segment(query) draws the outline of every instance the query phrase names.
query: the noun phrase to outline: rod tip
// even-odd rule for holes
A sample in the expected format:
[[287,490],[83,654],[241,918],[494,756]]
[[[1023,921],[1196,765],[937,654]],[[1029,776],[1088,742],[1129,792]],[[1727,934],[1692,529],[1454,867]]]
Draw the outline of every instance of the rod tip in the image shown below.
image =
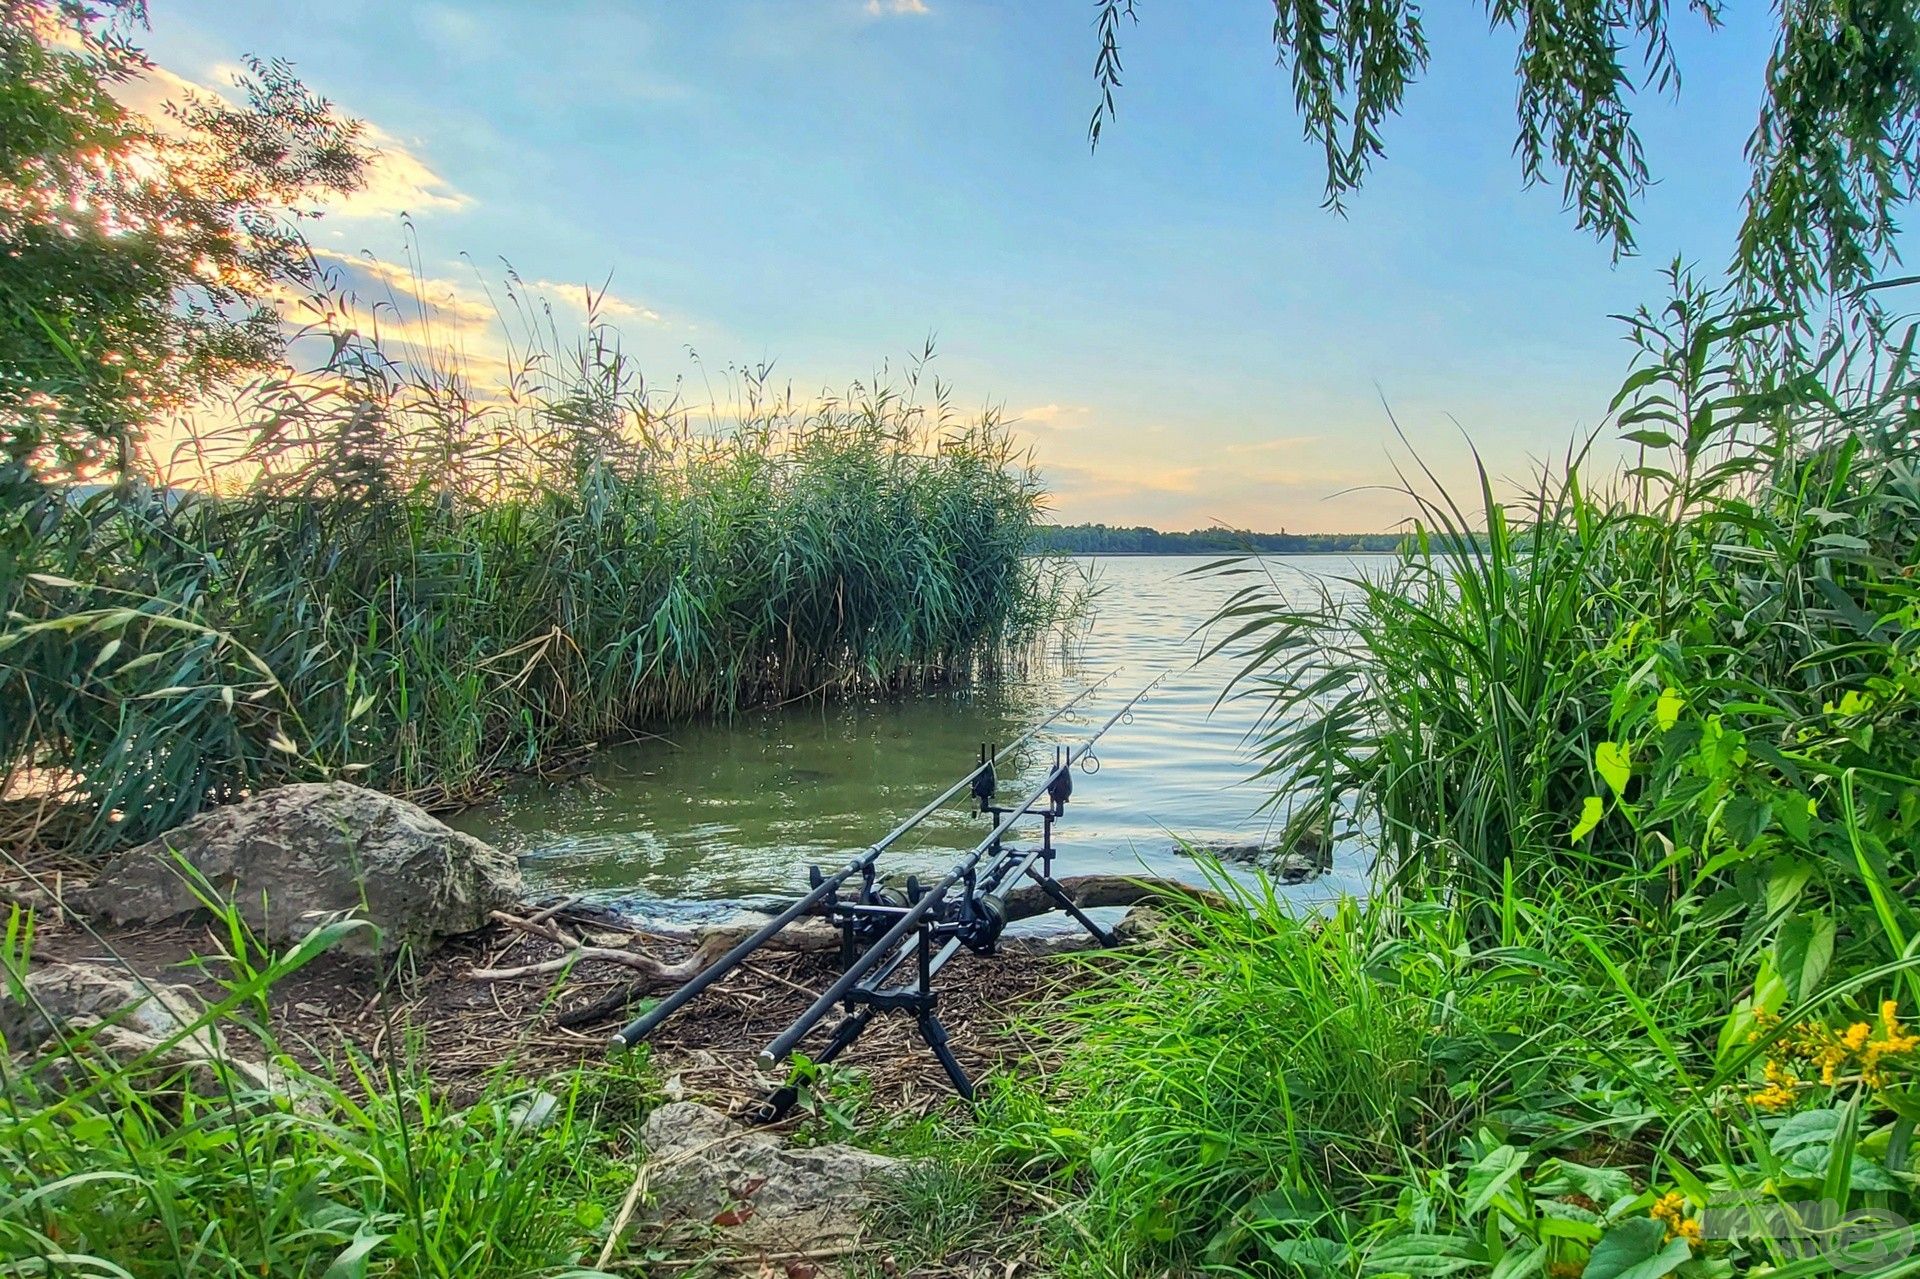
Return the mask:
[[608,1048],[609,1056],[616,1056],[630,1049],[632,1045],[628,1042],[624,1035],[617,1032],[610,1037]]
[[756,1059],[756,1066],[763,1071],[770,1071],[777,1065],[778,1059],[769,1051],[762,1051]]

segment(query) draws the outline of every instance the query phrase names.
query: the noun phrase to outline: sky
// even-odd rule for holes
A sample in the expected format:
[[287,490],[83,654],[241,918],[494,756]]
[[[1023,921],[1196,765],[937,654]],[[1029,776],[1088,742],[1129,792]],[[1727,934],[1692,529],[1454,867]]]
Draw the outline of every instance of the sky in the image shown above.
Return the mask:
[[1636,110],[1656,184],[1640,202],[1639,255],[1619,262],[1563,209],[1557,184],[1526,189],[1514,154],[1513,36],[1489,30],[1481,4],[1433,6],[1425,16],[1433,65],[1385,131],[1387,155],[1341,217],[1324,209],[1320,153],[1301,134],[1263,0],[1141,0],[1139,25],[1123,30],[1124,89],[1097,151],[1087,145],[1096,40],[1092,0],[582,0],[568,4],[154,0],[145,44],[165,88],[228,85],[244,54],[287,58],[310,86],[366,122],[382,157],[368,189],[332,208],[309,235],[357,284],[405,274],[410,244],[459,341],[486,346],[496,325],[483,288],[511,267],[571,315],[585,286],[611,281],[603,312],[655,385],[706,386],[701,371],[772,364],[776,378],[808,393],[898,370],[931,339],[958,406],[1001,409],[1033,451],[1059,521],[1303,531],[1381,531],[1409,514],[1395,478],[1421,462],[1449,486],[1470,482],[1475,450],[1497,479],[1517,482],[1597,430],[1632,357],[1616,314],[1664,301],[1661,271],[1677,254],[1715,269],[1729,259],[1748,175],[1741,152],[1757,113],[1771,32],[1769,5],[1731,5],[1721,31],[1674,5],[1681,94],[1642,96]]

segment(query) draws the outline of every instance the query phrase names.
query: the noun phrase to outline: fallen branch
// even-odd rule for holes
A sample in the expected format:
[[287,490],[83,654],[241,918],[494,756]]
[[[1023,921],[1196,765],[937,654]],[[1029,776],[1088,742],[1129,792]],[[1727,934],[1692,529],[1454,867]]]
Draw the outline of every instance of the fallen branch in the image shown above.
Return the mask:
[[[614,1017],[634,1002],[659,990],[689,981],[721,958],[759,925],[746,923],[703,930],[694,954],[677,963],[633,963],[630,955],[622,961],[647,973],[580,1007],[559,1013],[555,1020],[561,1027],[576,1028]],[[1172,880],[1089,874],[1059,881],[1068,898],[1080,909],[1129,906],[1169,896],[1182,896],[1214,905],[1223,901],[1219,895]],[[813,951],[837,949],[840,936],[823,921],[814,920],[788,928],[765,943],[768,950]],[[1037,885],[1025,885],[1004,895],[1009,922],[1040,916],[1060,909],[1058,903]],[[549,961],[548,972],[574,960],[570,956],[563,962]]]
[[564,948],[561,955],[551,959],[511,968],[477,968],[469,971],[468,978],[475,980],[492,981],[547,974],[564,970],[584,960],[601,960],[639,969],[650,974],[661,974],[671,967],[651,957],[631,951],[586,945],[549,922],[524,919],[496,910],[489,917],[504,926],[554,942]]
[[531,925],[538,925],[546,922],[582,901],[586,894],[574,894],[564,898],[528,917],[526,922]]
[[[1069,877],[1058,881],[1069,900],[1078,908],[1129,907],[1167,897],[1184,897],[1206,905],[1224,905],[1226,900],[1215,893],[1174,880],[1110,875],[1085,875]],[[1061,909],[1039,884],[1025,884],[1004,895],[1009,922],[1043,915]]]

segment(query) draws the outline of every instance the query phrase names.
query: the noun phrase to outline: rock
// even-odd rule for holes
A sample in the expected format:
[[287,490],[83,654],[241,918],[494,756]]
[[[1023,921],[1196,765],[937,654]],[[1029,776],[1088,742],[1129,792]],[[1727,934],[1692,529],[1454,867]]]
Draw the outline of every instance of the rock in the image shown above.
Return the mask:
[[1116,940],[1125,946],[1144,948],[1164,946],[1170,941],[1170,934],[1165,912],[1153,903],[1143,903],[1130,909],[1111,930]]
[[168,1043],[170,1036],[151,1036],[122,1024],[79,1018],[63,1026],[63,1045],[57,1052],[50,1046],[26,1063],[37,1086],[64,1091],[86,1086],[97,1073],[119,1073],[123,1081],[149,1096],[175,1091],[182,1081],[200,1098],[222,1099],[237,1093],[254,1100],[267,1092],[292,1098],[298,1094],[285,1078],[262,1064],[232,1056],[212,1029],[203,1029]]
[[690,1102],[672,1102],[650,1113],[640,1134],[649,1162],[654,1217],[662,1224],[681,1221],[716,1227],[738,1246],[802,1250],[852,1240],[878,1183],[901,1176],[909,1166],[905,1162],[843,1145],[790,1146],[775,1134],[746,1127],[708,1107]]
[[1283,884],[1297,884],[1325,873],[1331,867],[1331,846],[1323,836],[1313,830],[1306,830],[1290,840],[1275,844],[1209,842],[1176,845],[1173,851],[1181,854],[1210,856],[1224,863],[1244,865],[1265,871],[1270,877]]
[[[12,904],[34,914],[40,929],[57,926],[64,921],[63,903],[54,892],[30,883],[0,885],[0,905]],[[68,885],[67,890],[72,891],[75,885]]]
[[471,836],[452,830],[413,804],[344,782],[284,786],[205,814],[116,858],[84,892],[69,893],[69,903],[122,924],[167,922],[202,909],[175,859],[176,853],[205,877],[216,895],[233,901],[243,918],[269,945],[295,943],[317,925],[348,916],[366,919],[380,931],[349,933],[343,950],[390,957],[404,947],[429,948],[441,938],[472,931],[487,923],[488,913],[517,901],[521,885],[514,859]]
[[160,1041],[191,1026],[201,1015],[191,992],[184,986],[144,983],[124,968],[99,964],[67,963],[31,968],[18,991],[10,988],[0,993],[0,1040],[13,1053],[33,1049],[64,1026],[113,1022],[132,1032]]
[[1324,873],[1328,867],[1321,859],[1313,855],[1295,851],[1278,854],[1265,864],[1265,869],[1272,878],[1283,884],[1297,884],[1316,877]]
[[515,1134],[538,1131],[550,1125],[560,1112],[562,1104],[559,1098],[544,1090],[538,1090],[527,1097],[515,1103],[508,1112],[507,1121],[510,1128]]
[[86,1084],[94,1073],[83,1063],[90,1061],[99,1071],[120,1071],[148,1091],[174,1077],[185,1076],[198,1094],[209,1097],[225,1096],[229,1081],[248,1091],[291,1092],[288,1082],[263,1065],[230,1056],[218,1032],[210,1026],[194,1027],[204,1013],[189,989],[183,986],[143,982],[121,967],[70,962],[31,969],[19,990],[9,990],[0,1001],[0,1039],[37,1085],[65,1090]]

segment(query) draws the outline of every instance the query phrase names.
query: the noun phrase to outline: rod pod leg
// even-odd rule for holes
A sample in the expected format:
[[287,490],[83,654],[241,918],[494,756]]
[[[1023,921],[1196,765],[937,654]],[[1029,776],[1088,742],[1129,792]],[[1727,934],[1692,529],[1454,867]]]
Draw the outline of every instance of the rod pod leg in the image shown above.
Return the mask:
[[[874,1015],[874,1009],[863,1008],[843,1019],[835,1029],[828,1043],[817,1058],[812,1059],[817,1066],[830,1063],[849,1047],[864,1032]],[[775,1123],[782,1119],[798,1100],[799,1083],[788,1082],[771,1094],[756,1117],[756,1122],[764,1124]]]
[[1046,894],[1073,918],[1104,947],[1113,948],[1119,945],[1118,939],[1094,921],[1075,904],[1057,881],[1047,874],[1037,874],[1033,876]]
[[958,1095],[969,1103],[975,1099],[974,1085],[950,1048],[948,1033],[930,1009],[921,1013],[916,1020],[918,1030],[923,1039],[944,1068]]

